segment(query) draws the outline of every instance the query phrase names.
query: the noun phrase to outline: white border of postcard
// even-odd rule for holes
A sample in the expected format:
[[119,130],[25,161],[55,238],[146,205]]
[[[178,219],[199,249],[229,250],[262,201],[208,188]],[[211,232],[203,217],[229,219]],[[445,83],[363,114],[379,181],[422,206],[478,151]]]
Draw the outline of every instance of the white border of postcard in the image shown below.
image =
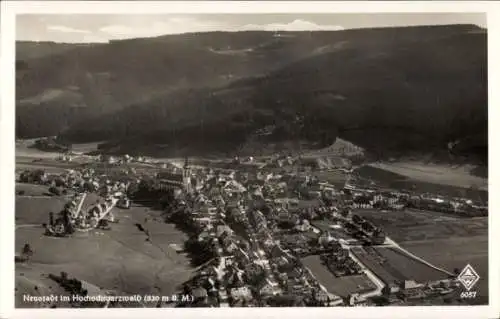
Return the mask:
[[[22,13],[57,14],[105,13],[112,14],[185,13],[357,13],[412,12],[470,12],[487,13],[488,32],[489,132],[490,139],[489,162],[489,177],[491,181],[500,181],[500,154],[497,147],[500,125],[496,125],[500,119],[500,62],[494,58],[500,56],[500,3],[495,1],[408,1],[404,2],[390,1],[383,2],[373,1],[318,2],[258,1],[239,2],[217,1],[182,2],[178,1],[102,1],[98,2],[76,1],[1,1],[1,95],[0,131],[1,149],[0,182],[1,253],[1,275],[0,318],[27,318],[31,317],[54,318],[97,318],[105,316],[109,318],[135,318],[139,317],[228,318],[260,317],[271,318],[316,318],[320,317],[355,318],[443,318],[448,317],[459,318],[500,318],[499,302],[500,270],[498,254],[500,249],[496,248],[499,238],[495,232],[500,230],[500,218],[495,213],[500,207],[500,196],[490,196],[489,233],[489,254],[490,306],[405,307],[313,308],[275,308],[185,309],[107,309],[105,314],[102,309],[48,310],[26,310],[14,309],[14,244],[14,174],[15,160],[14,156],[15,90],[14,75],[15,63],[15,16]],[[489,194],[499,194],[498,183],[492,182],[489,188]]]

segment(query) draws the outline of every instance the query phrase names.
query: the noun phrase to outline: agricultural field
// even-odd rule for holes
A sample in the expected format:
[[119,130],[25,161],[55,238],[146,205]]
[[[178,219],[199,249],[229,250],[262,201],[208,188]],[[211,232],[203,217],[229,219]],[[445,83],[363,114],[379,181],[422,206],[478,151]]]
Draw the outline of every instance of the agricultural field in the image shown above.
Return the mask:
[[385,163],[378,163],[370,164],[370,166],[402,175],[414,180],[429,182],[441,185],[446,185],[460,187],[468,187],[472,186],[483,190],[487,190],[488,184],[487,178],[475,176],[470,172],[474,170],[472,165],[455,166],[440,164],[413,162],[407,161],[409,162]]
[[72,152],[83,154],[92,152],[98,150],[98,145],[99,147],[100,142],[93,142],[91,143],[87,143],[73,144],[71,148]]
[[399,243],[407,250],[433,264],[452,272],[456,270],[461,271],[468,263],[473,267],[480,277],[480,279],[473,290],[477,292],[480,297],[485,297],[489,295],[488,288],[488,238],[485,234],[481,236],[463,237],[456,237],[436,239],[429,243],[429,241],[417,241],[405,242]]
[[[48,275],[28,265],[18,264],[15,272],[16,276],[15,289],[15,303],[16,307],[25,308],[44,308],[49,307],[53,304],[49,302],[30,302],[23,300],[24,295],[39,296],[57,295],[58,296],[67,294],[63,288],[54,281],[47,277]],[[58,303],[55,304],[59,307],[69,307],[69,303]]]
[[[112,229],[108,231],[93,231],[86,233],[78,233],[68,238],[58,238],[43,236],[44,231],[40,224],[47,221],[49,211],[55,211],[64,204],[63,200],[56,198],[39,199],[35,201],[24,199],[17,199],[21,204],[16,205],[17,228],[15,235],[15,247],[17,254],[27,242],[34,252],[30,261],[24,264],[16,264],[16,286],[18,294],[16,306],[24,308],[21,297],[23,293],[30,293],[35,286],[45,287],[37,294],[46,293],[48,289],[54,294],[59,293],[57,283],[40,282],[49,273],[58,274],[62,271],[68,272],[68,276],[83,280],[101,289],[112,290],[121,294],[145,294],[170,295],[176,291],[177,287],[191,276],[192,268],[187,256],[176,253],[170,244],[182,245],[186,238],[184,234],[172,225],[163,223],[159,212],[140,206],[133,206],[128,210],[114,209],[114,215],[120,222],[111,225]],[[97,198],[89,195],[84,204],[84,208],[93,204]],[[138,223],[148,230],[149,236],[137,228]],[[21,228],[21,224],[31,224]]]
[[45,159],[34,161],[31,159],[24,159],[26,160],[19,159],[21,160],[16,160],[16,164],[15,168],[16,172],[21,172],[25,170],[35,170],[39,169],[51,174],[56,174],[63,173],[69,169],[73,169],[78,166],[78,164],[72,163],[68,163],[60,162],[54,159]]
[[382,227],[392,239],[399,243],[407,241],[434,240],[441,238],[458,237],[471,237],[484,235],[487,236],[488,228],[487,218],[483,217],[473,218],[458,218],[451,215],[434,212],[415,210],[393,211],[367,210],[357,210],[353,213],[360,215],[378,226]]
[[364,217],[385,230],[390,238],[394,240],[405,249],[436,266],[451,272],[461,271],[468,263],[476,270],[481,278],[476,287],[478,294],[484,297],[488,295],[488,221],[487,217],[469,218],[457,218],[435,212],[416,211],[408,210],[400,212],[390,211],[361,210],[356,213]]
[[343,188],[347,179],[348,175],[340,170],[324,170],[322,171],[318,171],[313,174],[318,177],[320,181],[330,183],[339,189]]
[[24,227],[28,225],[41,225],[48,222],[49,212],[53,212],[56,214],[63,209],[67,199],[63,197],[42,197],[16,196],[15,205],[15,211],[16,229]]
[[428,281],[435,281],[445,279],[449,276],[405,255],[397,249],[385,247],[367,248],[358,247],[351,250],[359,260],[376,274],[384,283],[396,285],[405,280],[414,280],[417,282],[424,283]]
[[384,259],[388,269],[395,274],[397,273],[402,280],[414,280],[417,282],[436,281],[448,278],[448,274],[433,268],[404,254],[404,253],[397,248],[387,247],[377,247],[373,250]]
[[[453,197],[464,197],[481,202],[487,202],[488,198],[487,185],[487,179],[477,177],[473,177],[474,182],[467,179],[467,173],[460,174],[456,173],[456,183],[447,183],[446,175],[437,174],[432,178],[428,178],[433,172],[428,172],[417,178],[417,174],[406,174],[405,176],[401,170],[386,170],[387,166],[381,166],[381,164],[369,164],[354,170],[358,178],[357,184],[361,186],[373,186],[372,182],[379,187],[409,191],[419,193],[430,193]],[[462,175],[464,176],[461,180]]]
[[346,297],[353,293],[365,293],[376,289],[376,286],[364,275],[360,275],[337,277],[332,273],[329,270],[321,261],[318,255],[313,255],[302,259],[303,264],[308,268],[319,282],[330,292],[342,297]]
[[15,188],[16,195],[19,197],[30,197],[49,196],[48,191],[49,187],[45,185],[41,185],[22,183],[16,183]]

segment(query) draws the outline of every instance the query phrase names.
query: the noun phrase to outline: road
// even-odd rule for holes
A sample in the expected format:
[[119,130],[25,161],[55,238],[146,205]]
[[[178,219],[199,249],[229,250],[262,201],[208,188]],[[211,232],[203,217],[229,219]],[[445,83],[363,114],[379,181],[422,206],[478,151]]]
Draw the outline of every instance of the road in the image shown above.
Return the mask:
[[386,244],[387,242],[389,247],[392,247],[398,250],[403,253],[409,257],[426,265],[436,270],[444,273],[450,276],[454,276],[454,274],[448,271],[438,267],[415,255],[402,247],[393,240],[388,237],[386,239]]

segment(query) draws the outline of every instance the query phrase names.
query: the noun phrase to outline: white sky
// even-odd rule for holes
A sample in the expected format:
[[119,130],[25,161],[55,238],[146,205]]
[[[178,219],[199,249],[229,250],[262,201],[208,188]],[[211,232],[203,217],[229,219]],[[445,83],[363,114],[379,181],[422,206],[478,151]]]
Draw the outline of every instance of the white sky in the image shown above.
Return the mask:
[[281,31],[295,31],[338,30],[356,28],[398,26],[448,24],[475,24],[486,28],[486,14],[474,13],[406,13],[402,14],[255,14],[215,14],[193,15],[146,15],[72,14],[50,14],[40,15],[30,14],[18,15],[16,19],[16,40],[68,42],[107,42],[108,40],[158,36],[168,34],[174,34],[190,32],[254,30]]

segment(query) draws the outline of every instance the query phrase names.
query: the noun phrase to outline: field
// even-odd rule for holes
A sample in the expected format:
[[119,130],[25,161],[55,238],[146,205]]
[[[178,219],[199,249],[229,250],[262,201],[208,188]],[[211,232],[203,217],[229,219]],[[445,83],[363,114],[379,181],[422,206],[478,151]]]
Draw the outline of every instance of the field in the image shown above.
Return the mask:
[[16,217],[15,215],[16,223],[16,228],[20,228],[26,225],[37,225],[41,226],[42,223],[47,223],[48,221],[49,212],[53,212],[56,214],[61,211],[64,207],[66,200],[64,197],[31,197],[17,196],[15,203]]
[[45,185],[28,184],[24,183],[16,183],[15,188],[16,194],[18,194],[18,192],[23,192],[23,194],[17,196],[21,197],[30,197],[48,196],[48,191],[49,187]]
[[330,183],[339,189],[343,188],[347,179],[347,174],[339,170],[326,170],[322,171],[319,171],[314,173],[315,177],[316,176],[322,181]]
[[85,153],[89,153],[98,149],[98,144],[99,146],[100,142],[94,142],[94,143],[74,144],[72,146],[72,151],[76,153],[80,153],[84,154]]
[[365,210],[357,210],[355,213],[371,221],[377,226],[381,226],[389,235],[393,239],[397,242],[425,240],[434,240],[439,238],[462,237],[469,237],[487,235],[488,227],[487,218],[482,217],[476,218],[458,218],[450,215],[434,212],[415,210],[393,211]]
[[488,218],[456,218],[435,212],[412,211],[394,212],[371,211],[365,210],[356,212],[384,229],[392,239],[404,248],[434,265],[452,272],[456,269],[460,272],[468,263],[476,270],[481,278],[475,288],[482,297],[488,296]]
[[474,168],[467,165],[454,167],[449,165],[414,162],[400,162],[398,163],[381,163],[371,164],[371,166],[392,172],[415,180],[434,183],[441,185],[446,185],[466,188],[472,186],[482,190],[488,190],[488,182],[487,178],[480,177],[472,175],[471,172]]
[[60,162],[56,160],[51,158],[37,159],[37,161],[34,161],[34,158],[29,157],[25,157],[19,158],[19,156],[16,160],[16,173],[25,170],[34,170],[39,169],[43,170],[48,173],[59,174],[57,173],[62,173],[69,169],[73,169],[78,166],[78,164],[72,163],[68,163]]
[[414,280],[420,283],[424,283],[428,281],[435,281],[445,279],[448,277],[446,274],[432,268],[411,258],[406,256],[396,249],[385,247],[379,247],[375,248],[353,248],[353,252],[360,260],[364,264],[370,269],[383,281],[387,284],[392,284],[396,285],[405,280]]
[[306,267],[310,269],[312,273],[321,284],[330,292],[342,297],[346,297],[353,293],[364,293],[376,289],[376,286],[364,275],[360,275],[340,277],[335,277],[324,264],[323,265],[318,255],[313,255],[302,259],[302,261]]
[[[360,178],[358,182],[362,186],[367,186],[374,182],[378,187],[410,191],[420,193],[430,193],[453,197],[464,197],[481,202],[485,202],[488,200],[487,183],[487,179],[473,176],[463,171],[456,171],[454,174],[451,167],[443,167],[440,174],[435,167],[434,170],[425,171],[423,167],[421,170],[414,169],[411,174],[402,169],[386,169],[398,164],[372,164],[358,168],[355,172]],[[447,173],[452,175],[448,178]],[[452,183],[449,179],[454,178]]]
[[[169,295],[175,292],[178,285],[188,279],[192,271],[188,258],[175,252],[169,244],[182,244],[186,236],[171,225],[164,223],[159,217],[160,213],[141,206],[134,206],[129,210],[114,209],[115,217],[119,219],[119,223],[111,224],[112,229],[108,231],[92,231],[88,233],[77,233],[71,238],[55,238],[43,236],[43,229],[40,224],[47,221],[49,211],[55,211],[65,203],[61,198],[17,198],[16,209],[17,227],[15,237],[16,252],[20,252],[25,243],[29,243],[35,253],[27,264],[16,264],[16,307],[30,306],[22,302],[22,293],[33,293],[34,286],[41,287],[37,294],[57,293],[60,289],[56,283],[45,280],[43,276],[52,273],[58,274],[63,270],[71,277],[75,277],[103,289],[116,291],[122,294],[146,294]],[[89,207],[98,197],[90,195],[85,202],[83,207]],[[136,227],[137,222],[150,232],[149,242],[146,235]]]
[[436,239],[431,243],[428,241],[419,241],[405,242],[401,243],[402,246],[416,255],[439,267],[452,271],[456,268],[460,271],[468,264],[472,266],[481,278],[473,289],[481,297],[485,297],[489,295],[488,288],[488,237],[484,235],[483,236],[463,237],[457,237]]
[[58,156],[59,154],[55,152],[47,152],[41,151],[31,147],[34,143],[36,139],[30,139],[26,140],[22,140],[16,141],[16,160],[19,158],[23,157],[38,158],[54,158]]

